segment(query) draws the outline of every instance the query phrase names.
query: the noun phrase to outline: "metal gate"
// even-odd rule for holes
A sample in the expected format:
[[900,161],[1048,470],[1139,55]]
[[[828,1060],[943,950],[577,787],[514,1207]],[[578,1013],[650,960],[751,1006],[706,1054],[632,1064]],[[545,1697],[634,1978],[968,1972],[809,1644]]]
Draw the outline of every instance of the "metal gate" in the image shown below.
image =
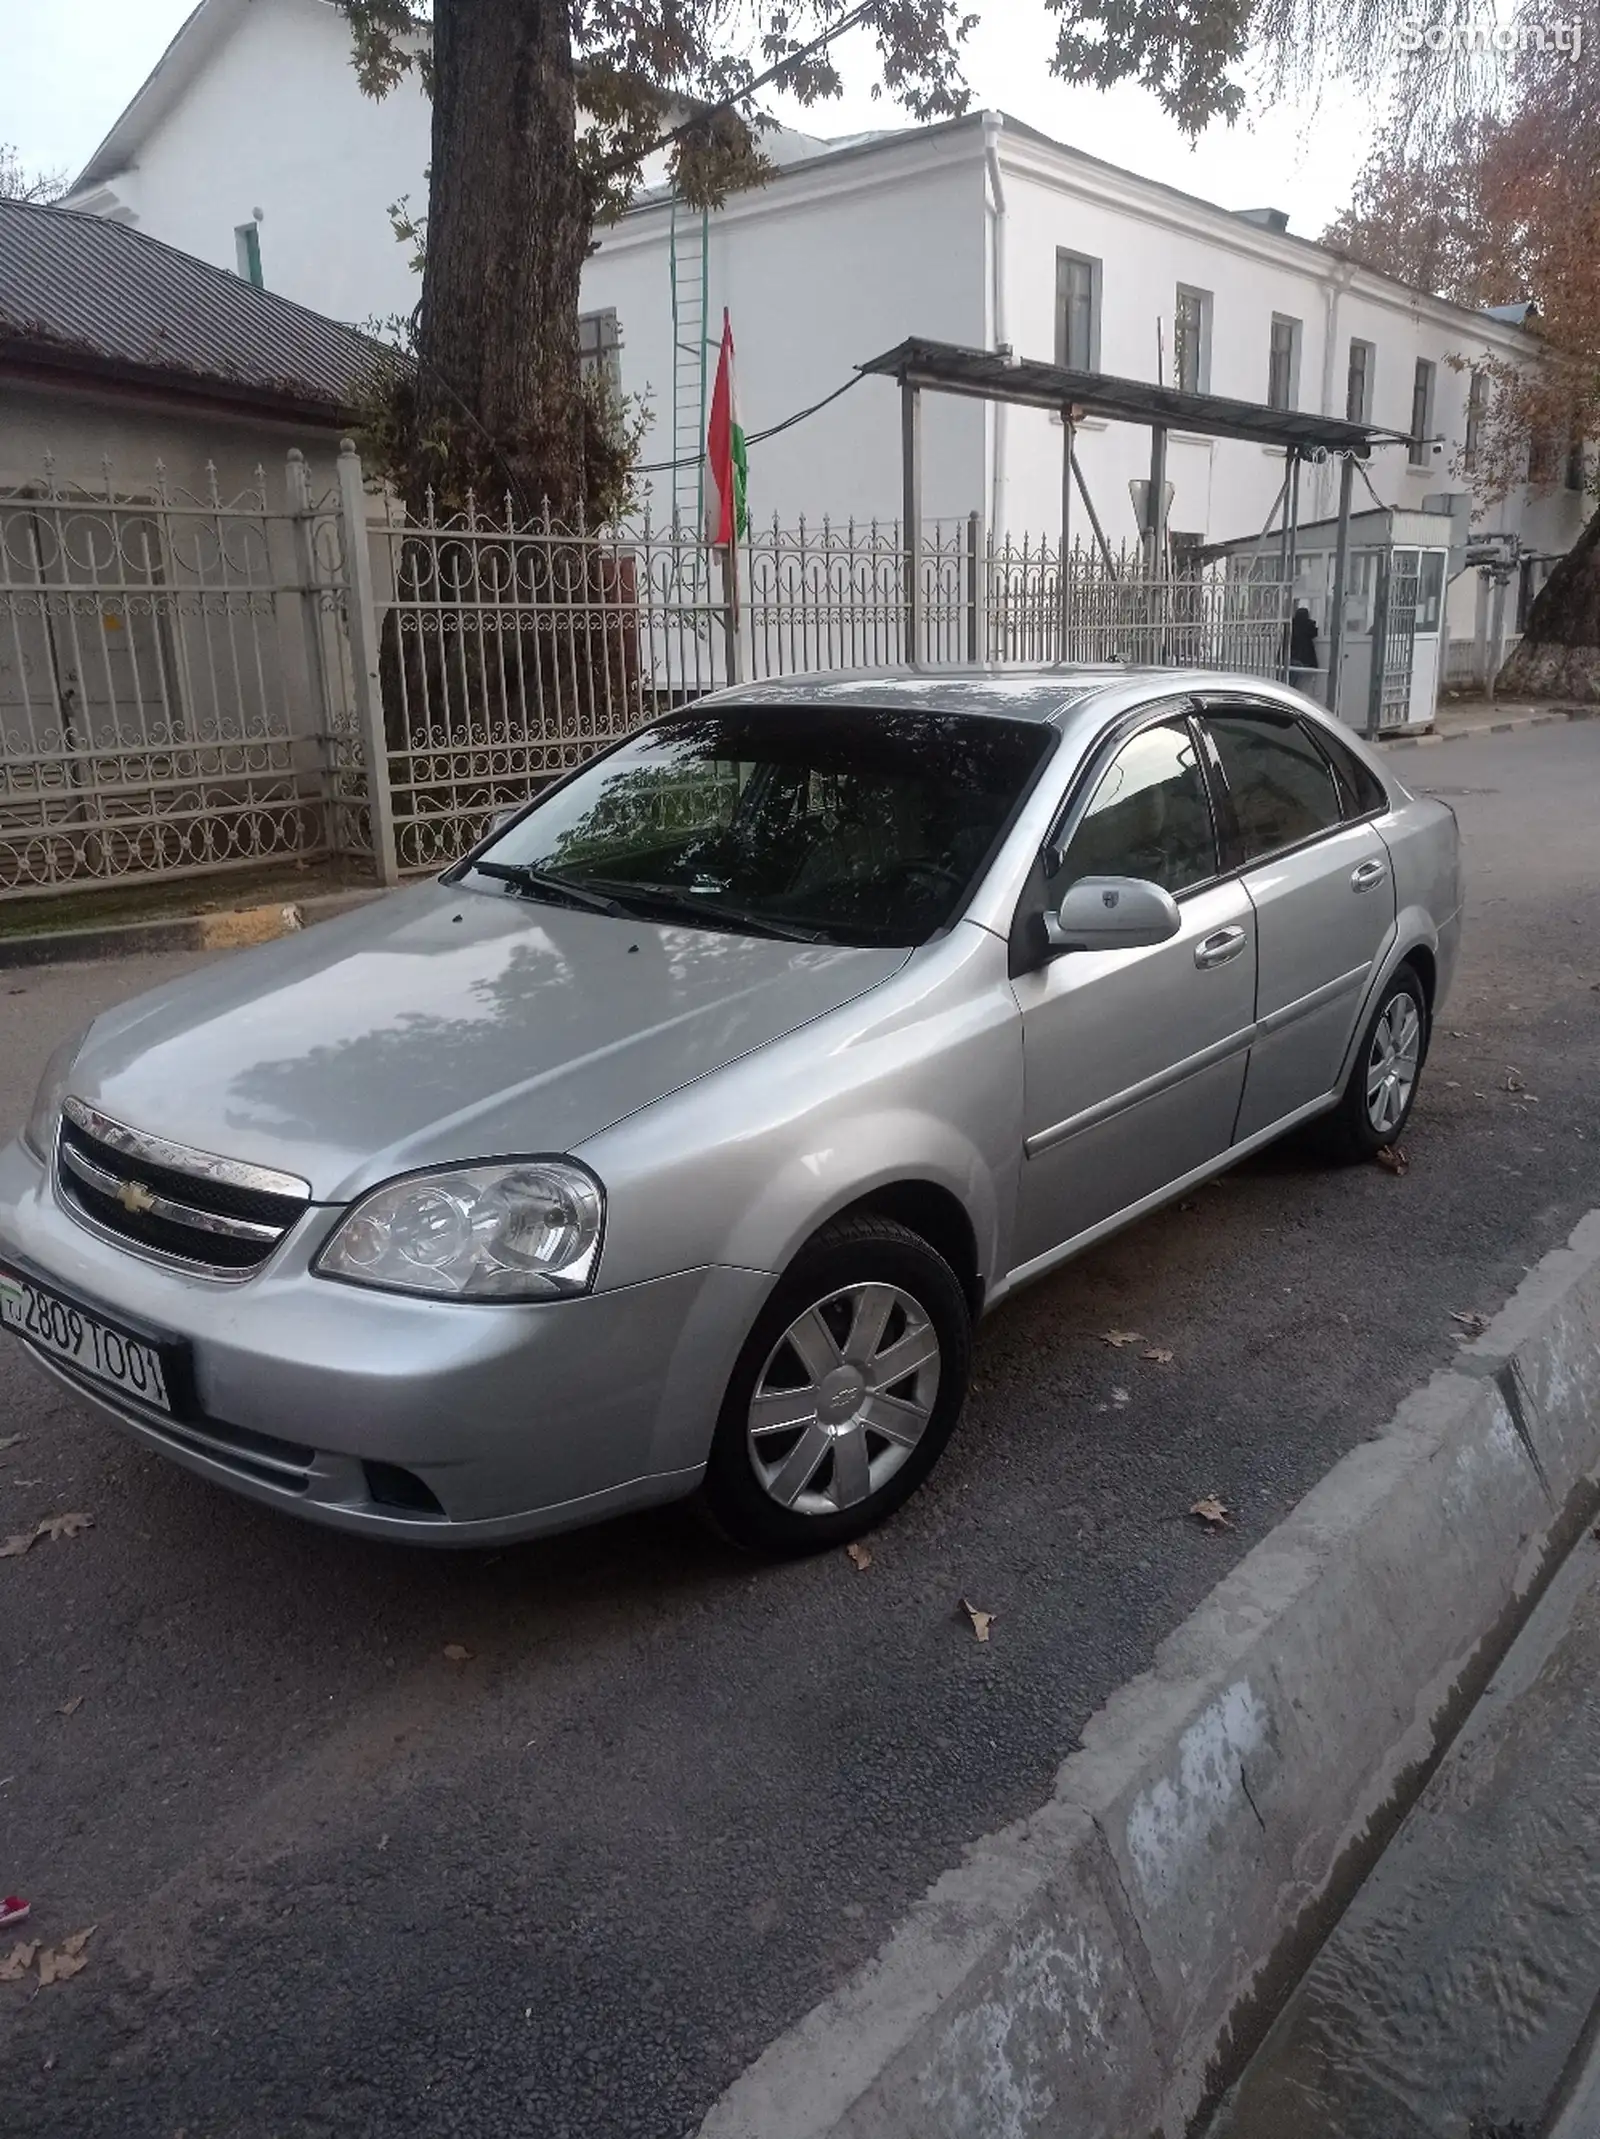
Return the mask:
[[323,766],[302,741],[320,718],[299,659],[285,660],[282,605],[298,606],[301,581],[282,520],[268,513],[263,491],[227,501],[170,490],[158,474],[148,490],[88,489],[53,479],[0,491],[0,891],[14,894],[149,875],[174,876],[318,851],[327,841]]
[[1375,605],[1368,727],[1372,733],[1405,725],[1409,719],[1420,586],[1420,553],[1398,551],[1379,555]]

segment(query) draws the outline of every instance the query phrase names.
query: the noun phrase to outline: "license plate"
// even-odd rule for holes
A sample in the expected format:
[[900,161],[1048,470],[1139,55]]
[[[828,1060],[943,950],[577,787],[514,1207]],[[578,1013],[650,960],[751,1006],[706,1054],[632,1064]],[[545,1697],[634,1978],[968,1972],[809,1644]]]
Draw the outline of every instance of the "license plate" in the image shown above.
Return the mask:
[[173,1376],[161,1346],[118,1325],[19,1272],[0,1266],[0,1324],[15,1330],[38,1349],[145,1406],[170,1414],[174,1409]]

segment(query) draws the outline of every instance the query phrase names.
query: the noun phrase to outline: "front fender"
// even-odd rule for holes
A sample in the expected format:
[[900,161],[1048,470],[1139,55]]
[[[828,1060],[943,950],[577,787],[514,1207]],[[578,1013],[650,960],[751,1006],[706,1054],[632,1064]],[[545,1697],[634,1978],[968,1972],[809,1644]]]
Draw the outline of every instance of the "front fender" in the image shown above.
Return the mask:
[[846,1206],[893,1182],[929,1182],[958,1198],[972,1224],[984,1276],[1006,1266],[1022,1138],[1022,1046],[1020,1014],[1006,976],[1006,945],[983,929],[963,926],[941,944],[928,947],[871,994],[657,1102],[590,1140],[577,1152],[605,1184],[608,1215],[597,1285],[605,1290],[678,1269],[723,1265],[777,1274],[817,1228]]

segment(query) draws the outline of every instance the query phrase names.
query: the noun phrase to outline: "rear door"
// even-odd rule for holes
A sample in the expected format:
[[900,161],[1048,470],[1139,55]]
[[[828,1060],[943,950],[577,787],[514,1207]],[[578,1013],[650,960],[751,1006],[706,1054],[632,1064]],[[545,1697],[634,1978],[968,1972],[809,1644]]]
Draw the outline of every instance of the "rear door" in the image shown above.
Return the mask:
[[1286,710],[1240,702],[1210,701],[1203,722],[1223,795],[1224,835],[1256,916],[1258,947],[1256,1024],[1236,1133],[1241,1141],[1334,1090],[1372,971],[1393,929],[1395,898],[1391,859],[1373,821],[1372,797],[1355,791],[1309,724]]
[[1064,953],[1015,973],[1013,985],[1024,1020],[1025,1132],[1015,1263],[1023,1266],[1219,1157],[1229,1146],[1244,1079],[1255,994],[1255,913],[1240,881],[1220,881],[1222,858],[1199,734],[1181,706],[1164,710],[1114,748],[1090,777],[1084,808],[1065,826],[1060,862],[1046,877],[1041,866],[1025,898],[1021,924],[1084,876],[1121,875],[1154,881],[1174,895],[1183,919],[1179,934],[1165,944],[1127,950]]

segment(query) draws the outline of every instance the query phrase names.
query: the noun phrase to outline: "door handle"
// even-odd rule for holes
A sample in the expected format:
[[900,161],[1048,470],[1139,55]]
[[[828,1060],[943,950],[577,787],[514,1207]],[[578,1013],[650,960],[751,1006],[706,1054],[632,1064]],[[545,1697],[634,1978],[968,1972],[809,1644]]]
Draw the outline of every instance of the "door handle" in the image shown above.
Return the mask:
[[1247,941],[1246,932],[1242,927],[1233,926],[1215,932],[1204,939],[1196,946],[1194,955],[1196,966],[1202,969],[1210,969],[1224,965],[1241,954]]
[[1386,880],[1388,873],[1387,865],[1382,860],[1370,859],[1356,867],[1351,876],[1351,888],[1358,893],[1365,892],[1378,886]]

